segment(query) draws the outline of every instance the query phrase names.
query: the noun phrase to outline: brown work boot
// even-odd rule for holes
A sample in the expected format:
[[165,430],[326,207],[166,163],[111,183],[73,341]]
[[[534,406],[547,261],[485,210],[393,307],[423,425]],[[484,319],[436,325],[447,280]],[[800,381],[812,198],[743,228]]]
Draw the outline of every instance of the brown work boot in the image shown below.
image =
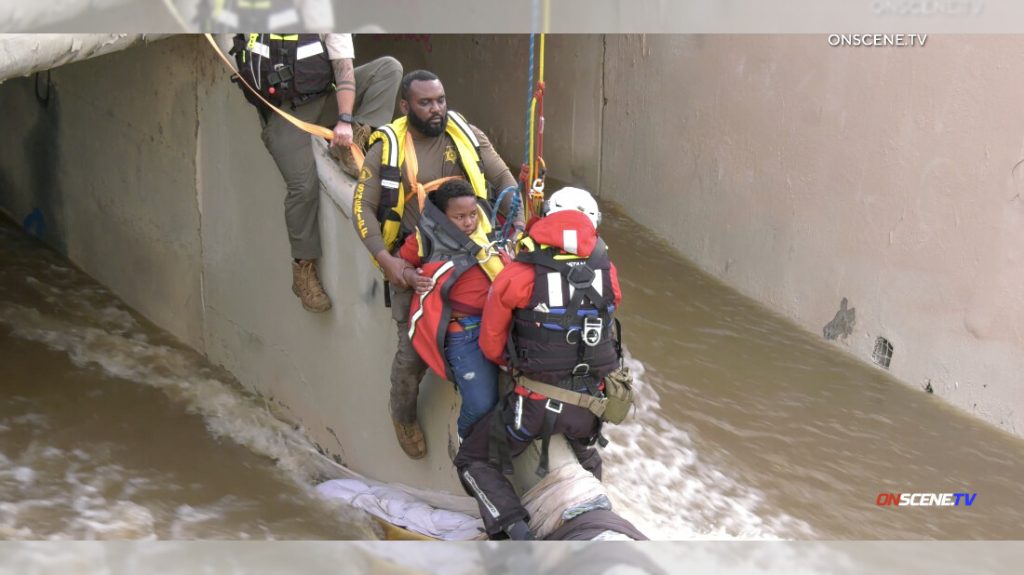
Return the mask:
[[397,439],[401,447],[408,457],[412,459],[420,459],[426,455],[426,447],[424,438],[419,424],[415,421],[408,424],[401,423],[397,421],[393,421]]
[[331,307],[331,301],[323,289],[319,279],[316,265],[314,260],[301,260],[297,262],[293,261],[292,265],[293,273],[293,281],[292,290],[294,294],[300,298],[303,308],[308,311],[318,313],[328,311]]
[[[358,180],[360,176],[361,166],[355,157],[350,147],[346,146],[338,152],[338,158],[341,164],[342,169],[345,173]],[[367,143],[372,131],[370,127],[364,124],[356,123],[352,123],[353,138],[353,142],[359,149],[365,153]]]

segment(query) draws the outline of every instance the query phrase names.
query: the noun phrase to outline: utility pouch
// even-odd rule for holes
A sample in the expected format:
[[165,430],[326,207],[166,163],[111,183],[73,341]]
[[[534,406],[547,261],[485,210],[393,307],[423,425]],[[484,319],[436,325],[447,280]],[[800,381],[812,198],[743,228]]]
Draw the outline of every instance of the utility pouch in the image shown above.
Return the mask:
[[625,420],[634,405],[634,380],[629,368],[624,366],[619,369],[608,374],[604,377],[605,408],[601,418],[605,422],[617,424]]

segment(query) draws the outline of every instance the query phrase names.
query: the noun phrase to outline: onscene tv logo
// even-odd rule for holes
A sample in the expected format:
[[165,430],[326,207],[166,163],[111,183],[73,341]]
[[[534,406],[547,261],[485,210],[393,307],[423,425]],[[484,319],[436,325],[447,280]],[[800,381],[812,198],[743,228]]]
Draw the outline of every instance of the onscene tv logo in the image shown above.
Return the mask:
[[978,493],[960,493],[880,493],[876,499],[876,505],[882,507],[893,506],[897,507],[920,506],[938,506],[942,507],[951,506],[972,506]]

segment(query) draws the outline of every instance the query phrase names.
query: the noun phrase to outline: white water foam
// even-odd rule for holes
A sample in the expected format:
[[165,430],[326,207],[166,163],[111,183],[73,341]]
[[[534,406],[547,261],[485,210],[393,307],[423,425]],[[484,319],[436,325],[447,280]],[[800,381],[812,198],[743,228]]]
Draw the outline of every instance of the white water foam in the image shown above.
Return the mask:
[[301,431],[277,419],[253,398],[244,395],[234,387],[216,378],[210,369],[202,365],[199,357],[193,353],[150,342],[144,334],[127,329],[123,334],[112,333],[100,328],[67,321],[18,304],[0,301],[0,323],[7,325],[15,336],[45,344],[53,349],[66,352],[74,364],[81,368],[98,368],[110,376],[161,389],[174,399],[182,402],[189,411],[200,414],[210,432],[216,436],[227,437],[259,454],[272,458],[278,466],[306,484],[324,472],[324,463]]
[[755,489],[740,484],[725,473],[702,461],[689,434],[661,415],[659,394],[645,379],[645,366],[627,352],[625,362],[634,375],[636,411],[622,424],[605,426],[605,433],[611,443],[601,451],[604,461],[604,481],[617,509],[651,539],[664,540],[695,539],[773,539],[811,535],[811,529],[805,522],[783,514],[771,514],[763,510],[763,496]]
[[[128,311],[118,306],[108,293],[96,288],[64,287],[60,277],[49,283],[31,276],[23,280],[49,302],[57,302],[57,316],[13,302],[0,301],[0,325],[6,325],[13,336],[45,344],[52,349],[65,352],[76,367],[99,370],[109,376],[160,389],[191,412],[199,414],[212,435],[230,439],[256,453],[270,458],[301,488],[313,494],[312,483],[323,477],[341,476],[338,466],[318,453],[301,430],[275,418],[257,398],[246,395],[236,387],[224,381],[193,352],[154,343]],[[89,446],[66,453],[45,443],[46,417],[31,412],[0,421],[0,433],[19,427],[32,428],[33,446],[13,460],[0,452],[0,484],[6,492],[16,492],[48,474],[64,477],[64,489],[37,485],[32,488],[33,500],[0,504],[0,539],[31,539],[41,537],[26,525],[36,525],[46,506],[70,508],[75,516],[57,531],[47,530],[45,537],[84,539],[155,539],[153,512],[129,500],[149,478],[130,477],[118,466],[90,464],[90,459],[107,460],[100,453],[93,457],[85,451]],[[210,536],[201,525],[241,504],[230,499],[202,508],[178,508],[170,529],[176,539]],[[365,538],[374,538],[371,525],[362,511],[339,507],[339,521],[365,526]],[[258,533],[216,533],[228,538],[271,537],[265,527],[256,526]],[[112,484],[118,498],[108,496]],[[52,460],[63,458],[63,468]]]
[[[56,539],[155,539],[154,518],[148,509],[127,499],[133,492],[125,470],[121,466],[95,463],[100,459],[78,449],[68,452],[43,444],[46,433],[36,431],[26,449],[13,458],[0,454],[0,491],[11,496],[11,501],[0,503],[0,539],[15,540],[47,538]],[[37,526],[42,532],[38,533],[28,526]]]

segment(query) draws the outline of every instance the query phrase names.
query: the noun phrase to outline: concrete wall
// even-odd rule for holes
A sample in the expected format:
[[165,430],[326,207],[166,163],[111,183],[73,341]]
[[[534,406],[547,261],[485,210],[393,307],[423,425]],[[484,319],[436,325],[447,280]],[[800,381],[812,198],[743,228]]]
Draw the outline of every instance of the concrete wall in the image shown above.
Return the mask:
[[[399,450],[388,411],[390,360],[397,340],[389,310],[383,306],[383,285],[348,217],[351,203],[351,180],[340,205],[321,193],[320,214],[323,249],[321,276],[334,307],[324,315],[305,312],[291,291],[291,260],[284,219],[285,184],[261,142],[258,115],[229,80],[225,68],[205,43],[194,43],[192,58],[199,63],[199,186],[202,223],[206,353],[211,360],[228,368],[242,383],[269,398],[284,417],[299,423],[316,443],[357,471],[381,480],[459,491],[447,452],[448,418],[423,415],[430,455],[423,461],[411,461]],[[420,413],[450,414],[455,399],[451,386],[430,378],[421,387]]]
[[11,113],[4,134],[14,145],[0,147],[0,207],[19,222],[38,209],[45,223],[42,238],[152,321],[229,370],[245,386],[263,395],[279,415],[301,426],[318,445],[356,471],[381,480],[462,493],[448,456],[447,441],[456,411],[452,386],[430,376],[421,387],[420,409],[431,454],[422,461],[409,461],[397,446],[388,411],[389,369],[396,338],[389,310],[383,307],[382,284],[348,218],[353,182],[341,187],[338,202],[322,193],[320,217],[324,252],[321,275],[335,306],[328,314],[306,313],[291,292],[290,256],[283,215],[284,183],[261,141],[258,117],[231,82],[227,71],[201,36],[175,38],[52,70],[51,100],[45,106],[36,99],[33,79],[11,80],[0,86],[0,105]]
[[0,109],[4,110],[5,143],[0,154],[0,206],[20,222],[36,209],[43,215],[45,240],[65,252],[71,260],[156,323],[190,345],[203,348],[199,222],[195,193],[196,84],[194,72],[180,64],[193,58],[193,41],[179,38],[53,69],[47,91],[45,73],[39,76],[38,93],[50,99],[37,100],[35,78],[12,79],[0,86]]
[[[356,37],[357,63],[385,54],[392,55],[402,61],[406,71],[423,67],[435,72],[444,84],[450,108],[461,111],[473,123],[485,131],[516,176],[524,158],[525,124],[529,62],[529,37],[525,35],[382,35]],[[601,100],[603,37],[598,35],[548,35],[545,49],[545,157],[552,177],[596,190],[600,185]],[[539,66],[539,39],[536,48],[535,66]]]
[[938,396],[1013,433],[1024,433],[1024,243],[1024,117],[1018,109],[1024,95],[1024,41],[1014,36],[929,36],[925,48],[829,48],[824,35],[805,36],[609,36],[607,40],[605,133],[619,136],[604,138],[601,192],[715,276],[817,333],[836,315],[843,297],[856,312],[854,330],[839,345],[869,362],[877,337],[885,337],[895,346],[890,372],[913,387],[930,385]]

